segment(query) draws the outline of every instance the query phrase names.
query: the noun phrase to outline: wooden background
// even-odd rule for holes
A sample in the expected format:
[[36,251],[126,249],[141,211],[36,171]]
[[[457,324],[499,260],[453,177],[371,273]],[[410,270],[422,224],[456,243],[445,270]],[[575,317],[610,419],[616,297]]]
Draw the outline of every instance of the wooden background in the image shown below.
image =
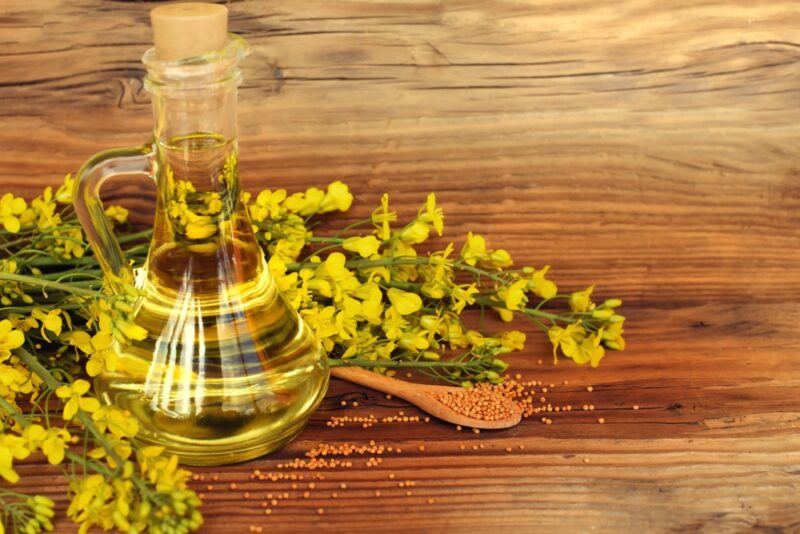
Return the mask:
[[[530,419],[513,430],[475,435],[439,423],[327,428],[329,416],[412,413],[404,404],[346,384],[334,383],[325,404],[298,441],[274,457],[219,470],[218,489],[205,494],[206,532],[245,532],[254,524],[268,531],[473,530],[507,527],[519,531],[800,531],[800,237],[800,11],[793,1],[630,0],[366,1],[230,1],[232,30],[247,38],[255,50],[246,65],[240,112],[242,177],[251,190],[280,185],[294,190],[342,178],[355,190],[357,203],[348,218],[363,218],[386,190],[403,215],[412,215],[428,191],[436,191],[447,213],[447,236],[459,240],[468,229],[487,235],[492,245],[509,249],[521,264],[552,264],[552,275],[566,290],[596,283],[599,296],[623,298],[630,349],[609,355],[598,370],[549,364],[547,341],[533,336],[526,353],[513,357],[514,371],[546,382],[568,380],[551,398],[565,404],[595,403],[596,411],[554,415],[550,427]],[[98,150],[143,142],[152,123],[139,58],[150,42],[147,2],[3,0],[0,10],[0,188],[31,197]],[[308,500],[285,483],[249,482],[252,469],[269,470],[321,441],[362,443],[369,439],[405,448],[376,468],[365,468],[360,458],[351,469],[329,471]],[[66,482],[53,470],[36,463],[24,467],[23,486],[58,498],[63,513]],[[143,183],[116,186],[109,194],[148,214],[153,192]],[[279,487],[293,495],[265,517],[258,503]],[[416,481],[411,497],[387,478]],[[358,409],[338,405],[343,398],[360,401]],[[71,528],[61,512],[58,531]]]

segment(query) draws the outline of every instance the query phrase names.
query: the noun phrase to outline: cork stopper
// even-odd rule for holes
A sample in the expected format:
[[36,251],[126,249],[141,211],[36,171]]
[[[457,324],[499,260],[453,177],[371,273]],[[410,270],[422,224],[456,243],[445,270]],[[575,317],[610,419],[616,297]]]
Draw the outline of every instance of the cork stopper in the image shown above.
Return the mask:
[[196,2],[166,4],[155,8],[150,13],[156,54],[158,59],[166,61],[178,61],[221,49],[226,45],[228,10],[224,5]]

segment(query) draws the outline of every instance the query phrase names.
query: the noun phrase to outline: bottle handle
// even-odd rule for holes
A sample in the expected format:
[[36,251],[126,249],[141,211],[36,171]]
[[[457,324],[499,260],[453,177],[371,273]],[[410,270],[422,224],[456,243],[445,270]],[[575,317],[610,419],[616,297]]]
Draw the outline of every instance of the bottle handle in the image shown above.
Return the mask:
[[106,280],[112,290],[120,290],[122,285],[134,283],[133,271],[125,256],[115,235],[113,227],[105,215],[103,206],[99,196],[101,186],[107,179],[131,175],[143,175],[154,179],[155,150],[153,142],[139,147],[111,150],[99,153],[88,160],[77,173],[73,192],[73,203],[76,213]]

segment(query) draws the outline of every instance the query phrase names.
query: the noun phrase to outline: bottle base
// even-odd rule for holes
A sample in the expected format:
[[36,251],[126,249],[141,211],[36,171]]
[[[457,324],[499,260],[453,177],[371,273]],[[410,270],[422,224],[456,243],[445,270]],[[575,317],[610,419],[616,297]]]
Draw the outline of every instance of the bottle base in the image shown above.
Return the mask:
[[145,433],[137,434],[133,441],[138,446],[164,446],[167,454],[177,454],[180,464],[188,466],[218,466],[246,462],[277,451],[292,441],[306,426],[309,419],[305,419],[286,429],[278,435],[267,437],[261,436],[245,442],[239,441],[229,446],[212,445],[205,441],[199,440],[195,443],[182,442],[178,443],[165,442],[164,437],[160,436],[151,438]]

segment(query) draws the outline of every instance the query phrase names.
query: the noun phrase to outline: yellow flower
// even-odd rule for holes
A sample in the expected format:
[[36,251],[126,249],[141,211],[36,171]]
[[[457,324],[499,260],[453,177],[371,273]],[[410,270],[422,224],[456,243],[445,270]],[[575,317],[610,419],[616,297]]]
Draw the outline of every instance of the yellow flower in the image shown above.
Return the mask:
[[46,428],[38,424],[30,424],[23,432],[23,437],[27,442],[29,450],[41,449],[51,465],[59,464],[64,458],[65,453],[71,438],[70,434],[66,429],[50,427]]
[[594,304],[591,302],[590,298],[594,288],[593,285],[584,290],[572,293],[569,300],[570,306],[573,312],[585,312],[594,308]]
[[91,355],[89,360],[86,365],[86,370],[88,375],[94,377],[107,370],[112,371],[117,370],[118,356],[116,352],[112,350],[113,336],[110,332],[101,331],[97,333],[91,338],[89,351],[83,351]]
[[376,229],[375,232],[377,236],[380,240],[385,241],[389,239],[391,235],[390,223],[397,220],[397,215],[395,212],[389,211],[389,198],[388,194],[384,193],[381,198],[381,206],[372,212],[371,218],[372,222]]
[[390,288],[387,292],[387,296],[393,307],[400,315],[407,315],[418,311],[422,306],[422,301],[418,294],[403,291],[396,288]]
[[354,338],[356,336],[357,322],[357,317],[361,315],[361,302],[350,297],[345,297],[342,303],[340,311],[337,314],[335,320],[337,334],[340,339],[347,340]]
[[482,266],[489,269],[500,269],[510,267],[513,263],[511,256],[506,250],[500,249],[496,249],[488,252],[486,255],[479,259],[478,263]]
[[420,221],[431,224],[440,237],[442,234],[444,225],[443,218],[444,220],[443,210],[436,207],[435,193],[430,193],[427,198],[424,208],[420,210],[418,217]]
[[382,292],[377,284],[373,282],[367,282],[358,288],[355,292],[355,296],[362,300],[361,312],[364,318],[371,324],[376,325],[381,323],[381,315],[383,311],[382,296]]
[[60,315],[63,312],[59,309],[54,309],[47,311],[40,308],[34,308],[30,316],[42,323],[41,334],[44,339],[49,341],[45,333],[45,329],[51,331],[57,336],[61,333],[63,322]]
[[615,350],[624,350],[626,345],[625,339],[621,336],[624,332],[622,322],[607,323],[600,331],[598,334],[602,339],[605,346],[610,349]]
[[199,215],[187,210],[186,215],[187,222],[185,228],[185,234],[188,239],[193,240],[200,240],[209,238],[217,233],[218,227],[210,216]]
[[381,327],[384,332],[387,339],[392,340],[396,340],[402,333],[404,328],[408,326],[407,322],[394,306],[386,308],[384,315],[384,319],[381,325]]
[[558,326],[554,326],[549,329],[547,333],[553,347],[554,362],[557,361],[557,350],[560,348],[563,354],[571,358],[575,356],[579,350],[579,344],[585,335],[585,330],[580,323],[573,323],[564,328]]
[[76,522],[80,523],[79,534],[85,534],[94,525],[98,525],[104,530],[110,530],[114,525],[114,521],[109,509],[109,502],[113,496],[113,488],[100,473],[85,477],[72,479],[70,486],[73,496],[67,511],[68,516]]
[[399,239],[405,243],[411,245],[421,243],[428,239],[430,230],[426,224],[418,221],[414,221],[402,229],[399,235]]
[[550,268],[549,265],[537,270],[530,267],[525,267],[521,270],[528,280],[528,289],[541,298],[548,299],[555,297],[557,293],[557,287],[555,283],[545,278]]
[[526,339],[526,335],[522,332],[514,330],[502,332],[495,338],[500,342],[504,352],[510,352],[524,349]]
[[467,238],[466,242],[460,253],[462,259],[469,265],[474,266],[480,258],[484,257],[486,253],[486,245],[485,240],[482,236],[469,232]]
[[597,367],[601,359],[603,358],[605,351],[601,343],[601,338],[592,333],[581,341],[576,354],[571,357],[577,363],[582,365],[588,362],[593,367]]
[[301,314],[309,327],[322,342],[326,349],[329,350],[333,347],[333,341],[329,339],[337,334],[337,326],[335,320],[336,308],[332,306],[314,307],[302,311]]
[[514,311],[519,310],[523,307],[526,301],[525,291],[528,286],[528,281],[521,279],[512,283],[511,285],[502,287],[498,292],[498,295],[505,304],[506,309]]
[[288,197],[283,204],[288,211],[304,217],[318,212],[321,203],[326,193],[315,187],[311,187],[303,193],[296,193]]
[[0,361],[2,361],[10,355],[10,351],[23,345],[24,341],[24,334],[21,330],[14,328],[10,320],[6,319],[0,320]]
[[319,213],[325,213],[333,211],[339,211],[343,212],[349,209],[353,200],[353,195],[351,194],[347,185],[340,181],[335,181],[328,185],[327,191],[324,196],[320,204],[319,209]]
[[398,345],[403,348],[415,353],[428,348],[430,344],[425,335],[425,332],[420,330],[416,330],[412,331],[406,331],[401,334],[398,339]]
[[266,219],[274,219],[279,217],[283,208],[282,203],[287,199],[287,194],[285,190],[281,189],[274,191],[267,189],[260,192],[256,200],[256,204],[249,206],[250,215],[253,220],[260,223]]
[[346,250],[353,252],[357,252],[361,257],[368,258],[378,252],[381,243],[373,234],[361,237],[356,236],[348,238],[343,242],[342,247]]
[[13,470],[13,459],[21,460],[24,459],[32,452],[27,448],[25,439],[15,435],[2,433],[0,436],[0,475],[7,481],[11,483],[16,483],[19,479],[19,475]]
[[450,295],[452,304],[450,309],[457,314],[460,314],[467,305],[471,305],[475,303],[474,295],[480,293],[475,283],[469,284],[470,285],[465,284],[457,285],[452,288]]
[[64,183],[56,189],[55,198],[58,203],[66,205],[72,204],[73,200],[73,192],[75,181],[71,174],[67,174],[64,179]]
[[138,423],[136,419],[130,416],[130,414],[112,406],[101,406],[92,414],[92,418],[98,428],[102,432],[109,431],[115,438],[131,438],[137,434],[138,430]]
[[79,409],[85,412],[90,413],[96,411],[100,406],[99,401],[95,398],[82,396],[90,390],[90,383],[82,379],[78,379],[69,385],[63,385],[57,388],[55,392],[59,398],[66,401],[64,406],[63,417],[67,421],[71,420],[77,413]]
[[9,233],[17,233],[20,229],[21,224],[18,216],[24,212],[27,205],[24,199],[20,198],[16,198],[10,193],[5,193],[0,199],[0,222]]
[[[60,216],[57,213],[57,206],[54,200],[51,187],[46,187],[42,195],[34,199],[31,203],[31,207],[34,215],[38,217],[37,226],[43,232],[51,229],[61,224]],[[25,213],[26,223],[31,218],[30,214]],[[54,235],[59,235],[57,231]]]
[[129,214],[129,210],[121,206],[116,205],[112,205],[105,209],[104,213],[109,219],[121,224],[126,222]]

